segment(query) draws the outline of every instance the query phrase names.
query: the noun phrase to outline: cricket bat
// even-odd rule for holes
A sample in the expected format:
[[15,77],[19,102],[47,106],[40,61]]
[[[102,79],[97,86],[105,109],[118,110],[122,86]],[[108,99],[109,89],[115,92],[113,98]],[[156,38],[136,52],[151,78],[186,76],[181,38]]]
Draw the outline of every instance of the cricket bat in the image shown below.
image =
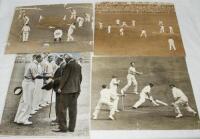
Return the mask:
[[165,105],[163,106],[168,106],[168,104],[160,100],[156,99],[155,101],[160,104]]

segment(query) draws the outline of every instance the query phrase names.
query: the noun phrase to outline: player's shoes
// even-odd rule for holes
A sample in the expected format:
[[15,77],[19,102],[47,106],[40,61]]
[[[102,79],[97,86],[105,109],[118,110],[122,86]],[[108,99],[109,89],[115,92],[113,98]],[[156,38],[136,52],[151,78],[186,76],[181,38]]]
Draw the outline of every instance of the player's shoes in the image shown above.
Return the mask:
[[197,112],[194,112],[193,115],[195,118],[197,116]]
[[121,112],[118,110],[118,109],[114,111],[116,112]]
[[97,119],[97,115],[95,114],[93,114],[93,118],[91,119],[96,120]]
[[176,117],[176,118],[180,118],[184,116],[181,114],[178,114]]
[[32,122],[31,121],[27,121],[22,124],[26,125],[32,125]]
[[132,109],[138,109],[134,106],[132,106]]
[[109,119],[114,120],[116,119],[111,115],[110,114]]
[[135,94],[140,94],[137,92],[132,92]]

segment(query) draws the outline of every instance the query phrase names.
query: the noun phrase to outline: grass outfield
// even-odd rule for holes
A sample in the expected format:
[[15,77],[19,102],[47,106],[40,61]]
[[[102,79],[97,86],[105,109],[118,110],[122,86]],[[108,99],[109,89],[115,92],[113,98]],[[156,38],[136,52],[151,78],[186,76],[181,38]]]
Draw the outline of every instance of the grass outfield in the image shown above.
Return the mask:
[[[64,5],[52,5],[34,6],[29,8],[39,8],[42,10],[29,9],[31,10],[26,10],[26,14],[30,17],[30,26],[31,30],[28,42],[23,43],[20,36],[22,25],[23,27],[23,19],[18,19],[19,11],[20,10],[16,10],[11,27],[10,34],[8,40],[8,45],[6,49],[6,53],[21,53],[52,52],[62,52],[64,51],[69,52],[92,51],[94,47],[88,43],[93,40],[93,32],[91,27],[91,23],[84,23],[82,28],[78,28],[77,25],[73,35],[74,37],[74,42],[66,42],[67,38],[67,31],[71,23],[75,22],[75,20],[70,20],[70,7],[75,8],[77,12],[77,16],[82,16],[83,18],[85,13],[89,13],[92,17],[92,4],[68,4],[64,9]],[[59,27],[63,29],[63,34],[62,43],[53,43],[53,33],[55,29],[49,29],[49,26]],[[38,20],[41,14],[44,17],[39,24]],[[49,43],[49,47],[43,47],[44,43]],[[64,22],[63,18],[66,14],[66,19]]]
[[[167,14],[169,13],[149,13],[145,14],[129,13],[117,13],[97,12],[96,15],[95,41],[95,55],[121,55],[126,56],[124,55],[145,56],[171,56],[175,55],[177,56],[181,56],[185,55],[184,49],[177,20],[176,15],[173,13]],[[120,19],[122,21],[126,21],[129,27],[125,28],[123,37],[119,35],[119,27],[116,26],[115,21],[116,19]],[[177,48],[177,51],[170,52],[168,45],[168,38],[171,36],[174,38],[175,44]],[[159,32],[160,28],[158,25],[158,20],[162,20],[165,26],[166,33],[160,34]],[[141,29],[146,29],[148,38],[140,38]],[[171,35],[168,32],[169,32],[168,26],[172,25],[175,34]],[[115,26],[111,30],[111,34],[107,34],[107,25]],[[102,22],[104,25],[104,29],[102,30],[99,29],[98,22]],[[132,23],[131,24],[132,19],[136,21],[136,27],[131,27]]]
[[[154,83],[154,88],[152,88],[152,96],[156,99],[158,99],[170,104],[174,101],[170,90],[168,86],[171,82],[172,83],[176,84],[178,88],[182,89],[184,93],[188,96],[191,107],[197,110],[192,88],[188,74],[187,69],[184,58],[176,57],[123,57],[100,57],[102,58],[95,57],[93,60],[92,87],[92,91],[91,112],[93,112],[99,98],[99,92],[103,83],[108,85],[111,79],[112,75],[116,75],[121,81],[118,90],[120,90],[126,83],[127,70],[129,66],[129,63],[133,60],[136,65],[136,69],[144,74],[136,77],[138,84],[138,91],[141,91],[142,88],[150,82]],[[108,120],[109,113],[106,107],[102,107],[103,110],[100,112],[99,117],[100,120],[92,120],[92,129],[101,130],[116,130],[121,129],[125,130],[138,129],[168,130],[173,129],[199,129],[198,117],[193,117],[193,115],[183,110],[184,117],[180,119],[175,119],[176,113],[175,115],[173,107],[169,106],[162,106],[154,107],[150,102],[146,101],[142,106],[135,110],[129,108],[139,99],[139,95],[132,94],[128,94],[124,99],[124,103],[126,111],[122,111],[116,114],[115,116],[117,120],[113,121]],[[131,86],[128,91],[128,93],[133,93],[133,86]],[[120,99],[119,106],[120,111],[122,107]]]

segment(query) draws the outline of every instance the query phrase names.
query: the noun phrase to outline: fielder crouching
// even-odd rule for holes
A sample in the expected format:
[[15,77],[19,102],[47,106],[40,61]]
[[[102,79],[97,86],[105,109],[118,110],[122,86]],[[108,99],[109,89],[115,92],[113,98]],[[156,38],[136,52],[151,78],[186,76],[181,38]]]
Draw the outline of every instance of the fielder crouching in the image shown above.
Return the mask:
[[172,90],[172,94],[174,98],[175,102],[171,104],[173,105],[171,106],[174,106],[175,111],[178,115],[177,114],[176,118],[180,118],[184,116],[183,115],[181,112],[179,107],[182,106],[189,112],[193,114],[195,117],[197,114],[197,112],[191,108],[188,102],[188,97],[184,94],[182,90],[178,88],[173,84],[169,85],[169,86]]
[[100,98],[95,108],[95,110],[93,114],[93,118],[95,121],[98,117],[98,115],[102,105],[106,105],[108,106],[110,111],[109,118],[109,119],[114,120],[114,116],[113,118],[115,111],[115,110],[113,102],[111,102],[111,99],[115,99],[113,98],[112,97],[112,96],[110,92],[110,88],[109,90],[106,85],[102,85],[102,90],[100,92]]

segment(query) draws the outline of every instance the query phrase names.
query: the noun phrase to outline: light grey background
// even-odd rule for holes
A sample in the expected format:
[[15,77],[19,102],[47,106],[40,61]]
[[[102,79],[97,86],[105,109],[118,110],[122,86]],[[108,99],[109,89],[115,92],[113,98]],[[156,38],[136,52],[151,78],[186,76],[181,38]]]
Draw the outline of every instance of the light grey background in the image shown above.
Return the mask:
[[[175,4],[176,11],[181,33],[186,53],[186,60],[190,77],[192,84],[193,89],[197,104],[198,109],[200,112],[200,52],[200,5],[200,1],[198,0],[139,0],[145,2],[171,2]],[[14,10],[15,5],[16,6],[29,5],[33,4],[64,3],[72,2],[72,1],[67,0],[11,0],[0,0],[0,55],[1,53],[0,60],[0,96],[1,100],[0,107],[0,118],[1,116],[1,112],[4,106],[5,98],[9,83],[12,71],[12,68],[14,63],[14,59],[15,55],[9,55],[5,56],[3,55],[6,42],[8,36]],[[200,130],[182,130],[180,131],[112,131],[91,131],[91,138],[94,139],[110,138],[116,139],[127,138],[125,139],[140,138],[157,138],[161,137],[170,138],[174,137],[175,138],[181,137],[188,138],[188,137],[193,138],[200,138]],[[73,0],[73,2],[89,2],[95,2],[95,0],[77,0]],[[98,2],[103,0],[96,0]]]

